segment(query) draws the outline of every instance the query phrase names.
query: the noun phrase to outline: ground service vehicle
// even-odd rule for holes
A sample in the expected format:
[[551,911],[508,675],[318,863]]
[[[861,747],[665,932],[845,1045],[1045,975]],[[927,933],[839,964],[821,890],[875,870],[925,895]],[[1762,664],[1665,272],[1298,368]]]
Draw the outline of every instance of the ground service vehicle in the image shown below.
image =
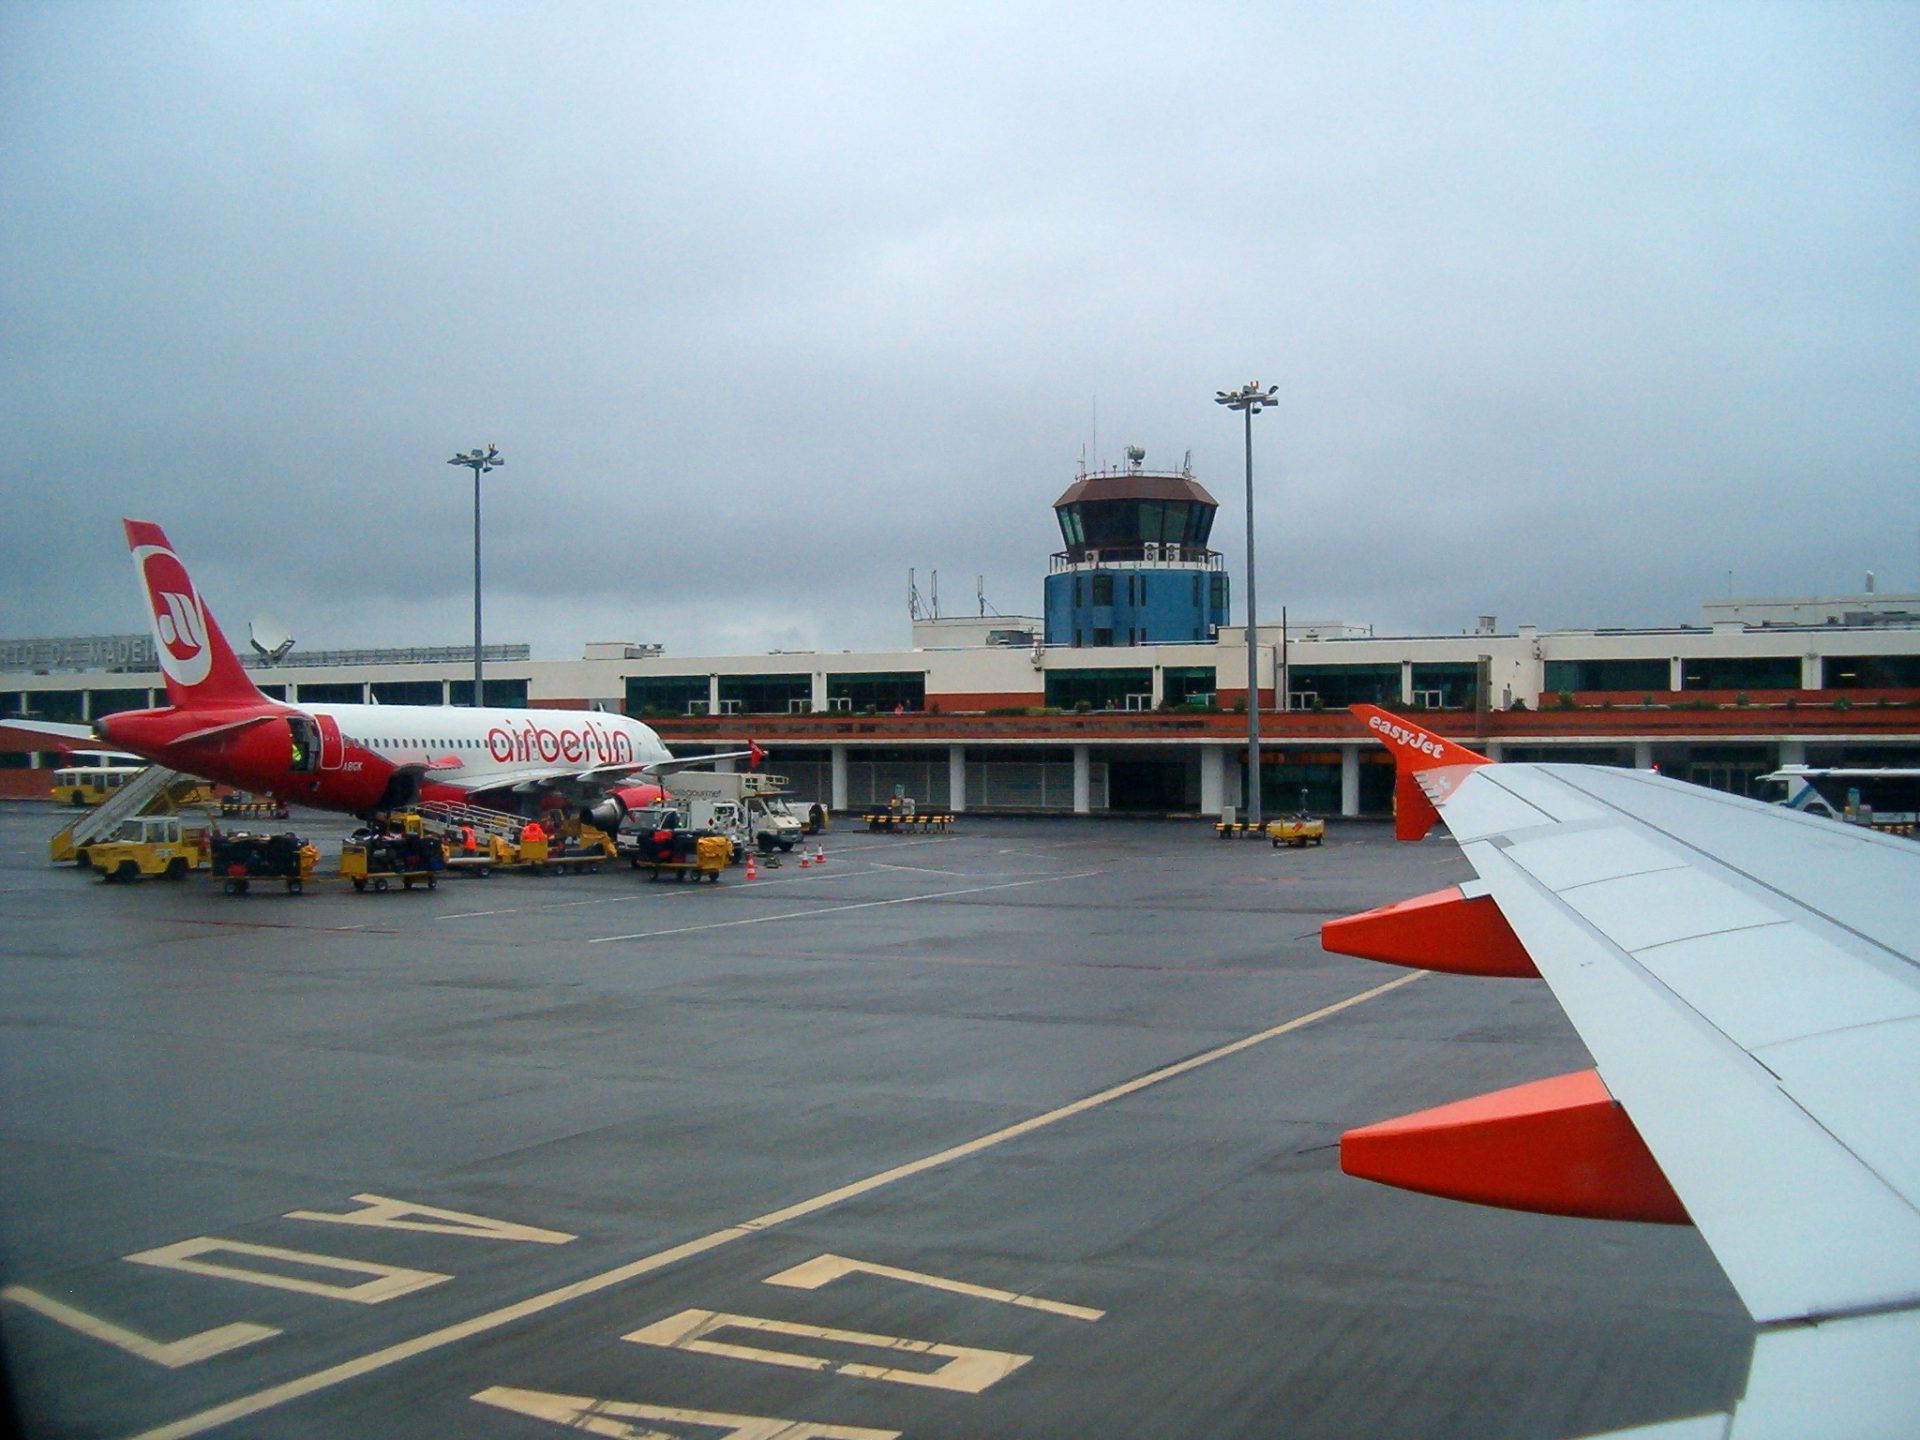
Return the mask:
[[661,816],[662,828],[640,834],[626,852],[634,868],[647,870],[649,881],[656,880],[664,873],[672,873],[677,880],[685,880],[690,875],[696,880],[704,879],[715,883],[734,856],[733,842],[722,834],[683,829],[663,822],[679,820],[676,812]]
[[206,867],[208,832],[204,826],[184,824],[178,816],[140,816],[125,820],[109,839],[92,841],[84,850],[84,863],[107,880],[131,881],[142,876],[181,880],[192,870]]
[[561,828],[547,834],[546,838],[530,839],[524,833],[511,847],[513,863],[526,867],[535,875],[551,870],[575,870],[597,874],[601,862],[615,858],[617,851],[613,840],[597,828],[583,824],[574,824],[571,829]]
[[257,878],[282,879],[289,894],[301,894],[318,861],[317,848],[291,832],[273,835],[238,833],[213,835],[211,847],[211,872],[221,880],[224,893],[241,896],[249,892],[250,881]]
[[1805,813],[1894,833],[1913,834],[1920,825],[1920,770],[1908,768],[1816,767],[1789,765],[1760,778],[1759,798]]
[[1308,845],[1317,846],[1323,844],[1325,832],[1324,820],[1301,815],[1271,822],[1265,828],[1274,848],[1284,845],[1293,848],[1302,848]]
[[742,849],[750,844],[767,854],[776,848],[791,852],[803,834],[802,823],[786,803],[787,778],[751,771],[743,772],[682,772],[671,779],[672,802],[686,806],[693,828],[720,829]]
[[446,852],[440,840],[423,832],[418,816],[407,816],[402,829],[359,832],[343,845],[339,873],[359,891],[371,888],[383,894],[395,879],[410,891],[417,882],[436,889],[438,875],[446,866]]

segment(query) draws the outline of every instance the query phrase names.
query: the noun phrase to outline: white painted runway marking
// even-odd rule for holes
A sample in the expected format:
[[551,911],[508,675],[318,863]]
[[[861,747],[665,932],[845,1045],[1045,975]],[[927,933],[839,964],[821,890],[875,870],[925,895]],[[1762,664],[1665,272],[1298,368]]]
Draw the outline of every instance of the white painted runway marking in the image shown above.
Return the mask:
[[689,926],[588,939],[585,943],[599,944],[647,938],[657,938],[703,931],[793,920],[970,895],[1089,877],[1105,872],[1097,870],[1047,877],[883,900],[851,903],[824,907],[819,909],[753,917]]
[[736,1224],[529,1298],[181,1418],[138,1434],[131,1440],[181,1440],[272,1409],[611,1288],[937,1168],[963,1160],[1224,1059],[1424,979],[1428,972],[1414,971],[1354,995],[1044,1113],[742,1223]]

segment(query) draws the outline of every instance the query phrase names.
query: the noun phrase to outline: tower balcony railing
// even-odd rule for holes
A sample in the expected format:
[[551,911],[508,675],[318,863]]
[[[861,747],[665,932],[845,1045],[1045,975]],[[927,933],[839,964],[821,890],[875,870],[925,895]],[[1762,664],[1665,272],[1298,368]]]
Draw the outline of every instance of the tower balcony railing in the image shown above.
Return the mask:
[[1225,561],[1221,553],[1199,545],[1190,545],[1177,542],[1144,542],[1141,543],[1076,547],[1066,551],[1054,552],[1050,558],[1050,574],[1081,568],[1118,566],[1148,568],[1203,568],[1209,571],[1225,571]]

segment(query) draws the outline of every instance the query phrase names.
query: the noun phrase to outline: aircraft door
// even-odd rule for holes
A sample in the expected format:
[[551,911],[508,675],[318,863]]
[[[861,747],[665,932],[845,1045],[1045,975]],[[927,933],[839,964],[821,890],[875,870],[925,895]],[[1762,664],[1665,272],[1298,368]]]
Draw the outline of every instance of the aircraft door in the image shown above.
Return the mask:
[[320,762],[320,737],[313,720],[304,714],[294,713],[287,717],[290,739],[290,770],[294,773],[311,773]]
[[320,736],[320,767],[325,770],[335,770],[340,768],[345,758],[345,744],[336,719],[331,716],[323,715],[315,718]]

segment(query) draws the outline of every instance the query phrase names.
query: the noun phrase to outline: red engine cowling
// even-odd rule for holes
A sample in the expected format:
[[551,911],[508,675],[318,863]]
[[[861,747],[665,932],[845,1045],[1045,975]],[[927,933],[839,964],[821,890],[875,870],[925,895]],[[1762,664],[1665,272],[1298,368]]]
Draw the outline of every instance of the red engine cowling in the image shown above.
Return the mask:
[[630,811],[661,803],[669,797],[665,789],[654,782],[612,789],[601,801],[581,809],[580,816],[582,822],[609,833],[617,830],[621,822]]

